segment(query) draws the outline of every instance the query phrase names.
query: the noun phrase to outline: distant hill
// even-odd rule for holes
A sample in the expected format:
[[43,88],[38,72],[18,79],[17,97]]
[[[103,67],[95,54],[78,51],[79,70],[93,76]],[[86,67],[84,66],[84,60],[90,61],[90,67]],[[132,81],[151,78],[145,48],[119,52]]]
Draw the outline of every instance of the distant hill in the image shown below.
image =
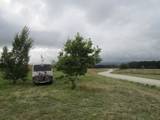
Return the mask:
[[115,68],[119,67],[122,68],[120,67],[129,68],[138,68],[153,69],[160,69],[160,61],[135,61],[131,62],[121,63],[116,62],[110,63],[112,62],[106,63],[108,62],[104,63],[101,63],[96,65],[95,68]]
[[148,68],[152,69],[155,68],[153,69],[157,69],[160,68],[160,61],[142,61],[138,62],[132,62],[128,63],[128,67],[131,68],[147,68],[150,69]]

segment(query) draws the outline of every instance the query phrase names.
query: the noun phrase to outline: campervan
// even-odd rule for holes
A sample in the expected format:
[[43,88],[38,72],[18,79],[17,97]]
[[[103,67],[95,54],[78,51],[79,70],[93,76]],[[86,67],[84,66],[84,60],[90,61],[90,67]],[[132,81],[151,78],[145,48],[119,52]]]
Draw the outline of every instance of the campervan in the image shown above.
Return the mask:
[[51,84],[53,81],[53,74],[52,65],[48,64],[36,64],[38,65],[33,65],[32,68],[32,79],[34,84]]

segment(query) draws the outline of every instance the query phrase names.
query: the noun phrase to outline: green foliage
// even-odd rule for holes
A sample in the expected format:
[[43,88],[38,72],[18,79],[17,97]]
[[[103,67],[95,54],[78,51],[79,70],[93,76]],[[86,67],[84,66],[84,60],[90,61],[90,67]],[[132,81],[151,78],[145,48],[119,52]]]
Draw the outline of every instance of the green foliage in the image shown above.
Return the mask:
[[77,34],[73,39],[69,39],[64,46],[64,48],[60,53],[58,57],[58,61],[56,65],[57,69],[62,71],[69,76],[70,76],[72,84],[72,86],[73,90],[76,86],[75,82],[78,78],[78,76],[85,75],[86,71],[87,73],[87,68],[92,67],[96,64],[100,62],[101,60],[99,53],[100,53],[101,49],[97,47],[94,47],[92,42],[91,39],[84,39],[78,32]]
[[128,65],[126,64],[122,64],[118,67],[121,69],[127,69],[128,67]]
[[28,70],[29,55],[29,51],[32,46],[33,41],[32,40],[29,36],[29,31],[27,27],[24,27],[20,33],[16,34],[16,35],[12,44],[13,47],[11,51],[9,52],[7,47],[4,47],[3,50],[1,58],[1,66],[2,70],[4,73],[4,77],[8,79],[13,80],[13,84],[14,83],[19,79],[24,80],[25,76],[26,77],[28,73],[29,68]]

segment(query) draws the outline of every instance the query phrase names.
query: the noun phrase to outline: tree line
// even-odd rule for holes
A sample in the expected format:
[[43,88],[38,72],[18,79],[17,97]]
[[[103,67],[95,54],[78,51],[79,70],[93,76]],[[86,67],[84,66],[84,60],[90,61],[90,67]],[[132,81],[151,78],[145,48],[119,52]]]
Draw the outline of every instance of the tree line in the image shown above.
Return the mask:
[[[72,39],[68,39],[58,56],[58,60],[55,66],[56,69],[63,72],[69,79],[68,79],[71,83],[71,88],[74,89],[76,88],[76,81],[78,81],[80,76],[82,76],[86,74],[87,70],[89,67],[93,67],[98,63],[101,61],[100,55],[101,49],[97,46],[95,47],[92,42],[90,38],[86,38],[82,37],[78,32]],[[25,26],[22,30],[22,31],[16,34],[12,44],[12,49],[8,51],[8,47],[6,46],[3,47],[3,51],[0,60],[0,69],[3,74],[3,77],[8,80],[11,80],[14,84],[19,80],[25,81],[29,71],[29,65],[28,67],[29,59],[29,52],[33,45],[33,41],[31,37],[29,35],[29,29]]]
[[133,68],[137,68],[150,69],[160,69],[160,61],[137,61],[135,62],[131,62],[123,64],[122,63],[119,67],[122,69]]

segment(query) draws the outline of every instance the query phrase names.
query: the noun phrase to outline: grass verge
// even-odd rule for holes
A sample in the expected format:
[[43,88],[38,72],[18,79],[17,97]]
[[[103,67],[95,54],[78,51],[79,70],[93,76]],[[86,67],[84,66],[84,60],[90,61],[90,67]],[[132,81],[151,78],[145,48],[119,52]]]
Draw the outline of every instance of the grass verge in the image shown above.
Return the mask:
[[139,77],[147,78],[160,80],[160,69],[127,69],[121,70],[123,69],[118,69],[112,73],[121,74],[122,74],[134,76]]
[[0,119],[5,120],[41,120],[77,120],[158,120],[160,113],[160,90],[157,88],[152,88],[124,81],[115,80],[101,76],[98,76],[96,70],[89,70],[86,76],[79,78],[81,79],[78,83],[79,87],[75,90],[71,90],[69,84],[63,74],[59,72],[55,71],[55,80],[54,84],[46,86],[34,86],[31,80],[31,76],[29,76],[29,80],[25,84],[20,82],[16,85],[9,84],[8,81],[4,80],[0,77]]

